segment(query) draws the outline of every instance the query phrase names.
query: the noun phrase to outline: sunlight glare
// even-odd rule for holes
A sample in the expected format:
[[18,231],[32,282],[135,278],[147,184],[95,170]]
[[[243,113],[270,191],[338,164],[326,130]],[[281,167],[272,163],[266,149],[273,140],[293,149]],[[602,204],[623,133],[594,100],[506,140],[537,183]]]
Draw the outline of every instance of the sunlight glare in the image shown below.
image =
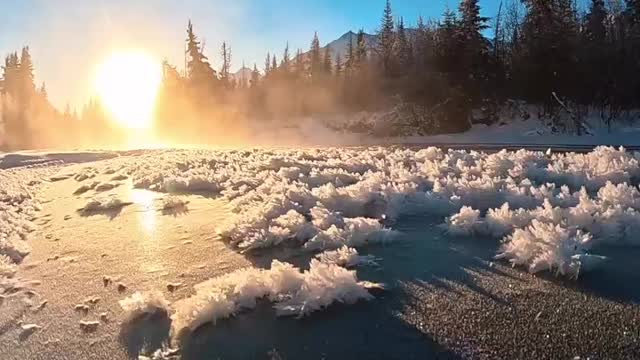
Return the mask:
[[161,64],[149,55],[139,52],[130,52],[114,54],[109,58],[98,68],[95,86],[98,94],[103,104],[117,122],[124,127],[132,129],[146,129],[151,127],[154,106],[162,77],[162,71]]

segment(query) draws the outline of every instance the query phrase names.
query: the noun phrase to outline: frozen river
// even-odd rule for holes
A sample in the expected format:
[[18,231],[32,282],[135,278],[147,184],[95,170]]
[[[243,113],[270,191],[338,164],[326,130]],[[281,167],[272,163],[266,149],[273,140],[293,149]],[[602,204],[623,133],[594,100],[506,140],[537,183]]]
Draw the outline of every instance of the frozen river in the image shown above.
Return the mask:
[[1,172],[0,254],[6,255],[0,265],[0,344],[10,359],[103,359],[148,357],[202,359],[295,358],[632,358],[640,356],[640,293],[634,285],[640,280],[638,231],[640,227],[639,157],[632,151],[601,148],[582,154],[527,151],[458,151],[433,148],[375,147],[355,148],[216,150],[155,150],[120,153],[68,153],[63,156],[10,156],[13,165]]

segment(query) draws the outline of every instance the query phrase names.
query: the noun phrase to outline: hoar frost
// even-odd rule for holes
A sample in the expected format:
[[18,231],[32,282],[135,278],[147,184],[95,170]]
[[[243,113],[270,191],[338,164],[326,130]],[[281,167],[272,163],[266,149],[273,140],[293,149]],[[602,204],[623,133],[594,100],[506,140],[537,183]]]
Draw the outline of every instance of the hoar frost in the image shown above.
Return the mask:
[[195,295],[172,304],[175,311],[172,317],[174,333],[179,334],[188,329],[193,330],[206,323],[215,322],[220,319],[229,317],[244,309],[253,309],[258,299],[266,298],[273,302],[278,315],[303,316],[325,308],[335,302],[352,304],[360,300],[371,300],[372,296],[367,289],[373,284],[358,281],[354,272],[332,263],[327,263],[312,259],[308,271],[302,271],[290,264],[273,260],[270,269],[246,268],[208,280],[195,286]]
[[[226,222],[218,227],[219,235],[243,252],[288,243],[316,252],[347,247],[356,248],[373,243],[392,241],[397,236],[388,226],[405,215],[424,215],[451,216],[444,225],[451,235],[502,238],[507,242],[515,230],[530,227],[534,219],[563,227],[572,232],[579,230],[594,237],[592,243],[639,243],[631,234],[640,228],[636,212],[640,204],[638,190],[629,183],[640,176],[639,156],[622,148],[600,147],[587,154],[503,150],[492,154],[475,151],[445,150],[433,147],[417,150],[407,148],[371,147],[361,148],[206,150],[187,151],[169,150],[142,155],[114,167],[129,175],[136,187],[171,193],[207,193],[227,199],[232,214]],[[515,263],[531,266],[516,259]]]

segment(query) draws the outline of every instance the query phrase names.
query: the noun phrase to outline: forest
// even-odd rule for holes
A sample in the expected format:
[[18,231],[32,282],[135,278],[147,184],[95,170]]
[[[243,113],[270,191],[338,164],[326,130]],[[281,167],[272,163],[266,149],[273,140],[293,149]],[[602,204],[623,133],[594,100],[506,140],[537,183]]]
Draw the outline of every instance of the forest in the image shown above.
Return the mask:
[[[591,0],[580,6],[572,0],[505,0],[492,18],[481,16],[479,0],[461,0],[456,10],[447,8],[439,19],[406,19],[395,16],[391,1],[387,1],[376,33],[372,36],[361,30],[356,33],[349,32],[349,42],[344,52],[335,53],[327,46],[321,46],[320,34],[314,33],[308,49],[291,49],[283,38],[284,48],[266,55],[264,63],[232,73],[232,48],[226,41],[214,53],[206,53],[198,35],[196,24],[187,23],[185,63],[182,69],[164,60],[163,77],[156,102],[154,130],[158,137],[192,143],[214,143],[243,133],[256,124],[267,127],[293,127],[301,118],[327,119],[333,116],[396,109],[401,116],[382,136],[420,135],[464,132],[474,123],[492,124],[500,120],[501,110],[516,102],[536,105],[540,116],[551,122],[555,131],[581,135],[589,133],[589,125],[583,120],[587,113],[597,113],[606,127],[628,119],[629,112],[640,108],[640,0]],[[0,149],[6,150],[62,146],[104,146],[119,142],[125,134],[109,120],[109,114],[94,96],[79,110],[68,107],[61,112],[49,103],[45,84],[37,86],[29,46],[6,56],[0,80]],[[353,126],[348,131],[367,131]]]

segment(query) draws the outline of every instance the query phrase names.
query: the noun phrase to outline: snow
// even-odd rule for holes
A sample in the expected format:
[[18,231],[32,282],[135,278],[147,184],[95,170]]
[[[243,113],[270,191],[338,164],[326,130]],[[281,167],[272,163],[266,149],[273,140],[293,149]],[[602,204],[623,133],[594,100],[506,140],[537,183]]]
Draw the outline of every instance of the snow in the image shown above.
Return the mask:
[[21,170],[0,170],[0,266],[0,273],[9,273],[10,266],[7,259],[14,263],[19,263],[30,251],[30,247],[27,242],[29,236],[35,229],[33,221],[40,208],[37,193],[42,183],[41,179],[45,178],[55,171],[51,168],[30,168]]
[[233,315],[240,311],[254,308],[258,299],[267,298],[272,301],[279,315],[296,316],[303,316],[325,308],[335,302],[352,304],[360,300],[369,300],[373,298],[367,289],[368,284],[358,281],[354,272],[334,264],[325,263],[312,259],[308,271],[302,271],[290,264],[273,260],[270,269],[246,268],[208,280],[195,286],[195,295],[173,303],[175,312],[172,317],[172,325],[175,335],[187,330],[194,330],[203,324],[213,322]]

